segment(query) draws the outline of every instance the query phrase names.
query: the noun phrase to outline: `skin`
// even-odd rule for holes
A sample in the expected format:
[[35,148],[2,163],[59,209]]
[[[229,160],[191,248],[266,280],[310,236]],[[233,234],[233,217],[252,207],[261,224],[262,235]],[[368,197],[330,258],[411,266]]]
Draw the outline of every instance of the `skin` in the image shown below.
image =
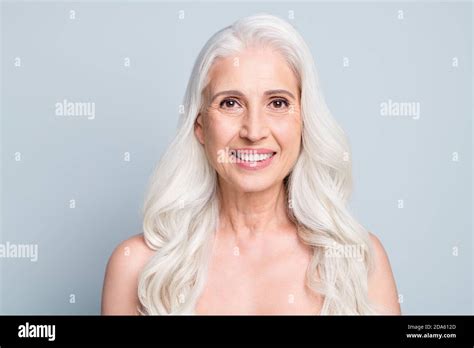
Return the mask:
[[[195,135],[206,151],[208,159],[218,174],[218,191],[220,198],[220,223],[215,236],[206,286],[198,301],[196,308],[196,314],[318,314],[324,298],[309,291],[305,285],[305,273],[313,251],[298,239],[296,227],[288,218],[287,205],[283,182],[297,160],[301,145],[302,121],[300,111],[300,93],[297,78],[282,56],[269,48],[248,48],[235,57],[221,58],[215,62],[209,74],[209,84],[204,92],[205,98],[204,107],[196,119]],[[154,252],[146,246],[142,235],[137,235],[119,245],[113,253],[108,263],[104,284],[102,306],[102,314],[136,314],[138,275]],[[378,238],[370,234],[375,253],[376,269],[368,278],[369,299],[384,309],[386,314],[400,314],[397,291],[387,254]],[[219,151],[228,148],[233,149],[242,147],[267,148],[277,152],[269,166],[255,172],[238,167],[235,163],[219,160]],[[284,90],[288,93],[265,94],[270,90]],[[215,95],[228,90],[239,91],[230,93]],[[129,247],[128,256],[124,251]]]

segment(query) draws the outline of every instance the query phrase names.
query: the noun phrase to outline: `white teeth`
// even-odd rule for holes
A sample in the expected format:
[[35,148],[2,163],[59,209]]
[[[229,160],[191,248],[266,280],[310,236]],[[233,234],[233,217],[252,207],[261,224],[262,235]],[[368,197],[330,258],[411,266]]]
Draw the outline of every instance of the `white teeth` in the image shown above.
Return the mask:
[[262,161],[267,159],[273,156],[273,153],[261,154],[252,154],[240,153],[236,152],[234,156],[243,161],[250,162]]

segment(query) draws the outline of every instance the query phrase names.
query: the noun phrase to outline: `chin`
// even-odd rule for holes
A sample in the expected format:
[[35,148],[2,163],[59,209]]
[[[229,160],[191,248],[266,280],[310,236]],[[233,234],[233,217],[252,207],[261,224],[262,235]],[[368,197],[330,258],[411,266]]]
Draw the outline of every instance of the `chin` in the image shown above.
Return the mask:
[[269,180],[265,178],[259,178],[250,176],[246,176],[248,177],[242,178],[234,186],[243,192],[258,192],[263,191],[269,188],[275,184],[274,180]]

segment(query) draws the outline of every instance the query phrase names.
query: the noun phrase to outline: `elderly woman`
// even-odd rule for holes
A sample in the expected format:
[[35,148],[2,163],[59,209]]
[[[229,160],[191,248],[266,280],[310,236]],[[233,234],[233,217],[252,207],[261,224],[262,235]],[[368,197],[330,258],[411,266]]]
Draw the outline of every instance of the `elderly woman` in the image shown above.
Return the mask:
[[351,187],[351,160],[345,135],[332,117],[321,95],[312,56],[304,40],[290,24],[274,16],[263,14],[241,19],[213,35],[205,45],[195,63],[185,96],[184,109],[176,136],[158,164],[150,183],[144,209],[143,233],[126,240],[115,249],[107,265],[102,302],[102,314],[400,314],[398,295],[388,258],[380,241],[353,218],[347,208]]

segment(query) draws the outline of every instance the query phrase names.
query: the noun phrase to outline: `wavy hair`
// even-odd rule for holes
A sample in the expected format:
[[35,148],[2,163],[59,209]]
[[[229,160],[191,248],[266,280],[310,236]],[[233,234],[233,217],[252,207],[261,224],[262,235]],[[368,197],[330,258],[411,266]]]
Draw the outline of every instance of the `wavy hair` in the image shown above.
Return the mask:
[[[143,209],[143,231],[146,244],[156,252],[140,274],[138,287],[139,313],[143,315],[170,314],[195,314],[195,306],[204,288],[213,241],[218,224],[219,211],[217,176],[194,132],[195,121],[204,104],[204,91],[209,81],[208,73],[216,59],[236,55],[247,47],[269,46],[281,53],[297,77],[301,94],[302,138],[300,155],[284,182],[289,205],[288,216],[297,225],[299,238],[312,248],[313,253],[306,272],[306,285],[313,291],[322,295],[324,299],[320,314],[375,314],[375,306],[369,302],[367,283],[369,273],[373,268],[373,252],[368,231],[354,219],[348,209],[347,204],[352,188],[351,159],[349,145],[344,132],[332,117],[320,91],[318,77],[311,52],[301,36],[289,22],[269,14],[258,14],[243,18],[215,33],[206,43],[197,57],[184,95],[184,112],[180,116],[176,135],[156,166],[150,180]],[[361,247],[362,253],[358,259],[327,251],[344,250],[355,246]]]

